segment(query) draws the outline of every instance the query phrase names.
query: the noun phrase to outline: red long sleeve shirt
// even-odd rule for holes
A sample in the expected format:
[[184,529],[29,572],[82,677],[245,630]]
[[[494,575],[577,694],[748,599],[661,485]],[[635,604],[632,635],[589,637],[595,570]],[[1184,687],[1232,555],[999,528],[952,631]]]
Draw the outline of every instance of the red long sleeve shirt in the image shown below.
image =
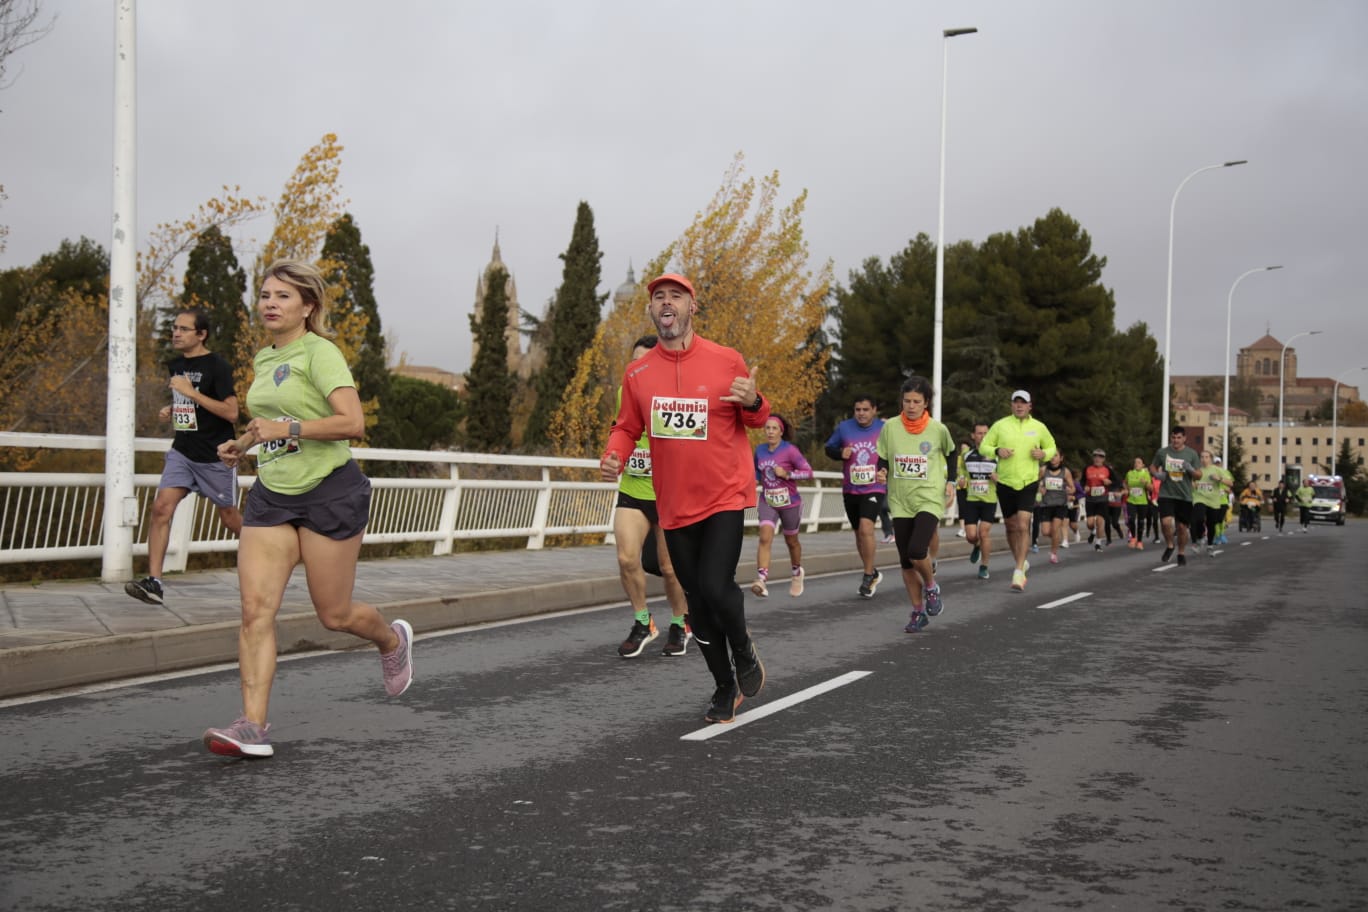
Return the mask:
[[651,434],[652,475],[661,527],[671,530],[692,524],[718,512],[743,509],[756,505],[752,448],[745,428],[762,428],[770,413],[769,401],[763,399],[757,411],[746,411],[739,403],[723,402],[735,378],[750,375],[741,353],[695,335],[689,348],[676,351],[657,346],[639,360],[629,364],[623,379],[621,404],[604,454],[616,454],[624,464],[644,430]]

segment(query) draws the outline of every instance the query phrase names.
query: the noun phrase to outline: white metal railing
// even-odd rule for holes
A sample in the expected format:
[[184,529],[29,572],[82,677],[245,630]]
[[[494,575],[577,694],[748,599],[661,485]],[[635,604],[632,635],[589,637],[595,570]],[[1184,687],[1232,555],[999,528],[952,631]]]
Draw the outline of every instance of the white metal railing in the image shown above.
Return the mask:
[[[368,544],[432,542],[434,555],[450,554],[456,541],[498,538],[526,538],[526,549],[542,549],[547,536],[611,533],[617,486],[599,481],[597,460],[441,451],[412,451],[354,447],[353,455],[364,463],[387,462],[445,466],[435,478],[386,478],[370,474],[372,489],[370,520],[363,541]],[[0,564],[102,558],[103,552],[104,473],[0,472]],[[184,571],[190,554],[236,551],[237,539],[221,524],[213,504],[197,496],[183,499],[173,519],[165,571]],[[801,487],[805,530],[847,527],[838,472],[819,472],[809,485]],[[0,433],[0,446],[27,449],[104,450],[103,436]],[[141,474],[133,476],[140,517],[132,553],[146,556],[148,522],[160,475]],[[135,438],[136,453],[165,453],[171,444],[167,438]],[[255,481],[254,476],[239,475],[240,497]],[[758,523],[753,509],[747,514],[747,526]]]

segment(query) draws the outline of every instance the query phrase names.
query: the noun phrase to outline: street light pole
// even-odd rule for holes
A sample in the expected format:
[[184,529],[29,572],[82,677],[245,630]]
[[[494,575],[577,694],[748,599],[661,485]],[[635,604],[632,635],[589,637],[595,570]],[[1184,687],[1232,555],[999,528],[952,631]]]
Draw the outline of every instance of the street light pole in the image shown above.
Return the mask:
[[948,46],[950,38],[977,33],[977,28],[967,28],[947,29],[943,31],[943,59],[939,181],[938,221],[934,302],[933,337],[933,368],[932,387],[935,395],[940,396],[942,418],[944,414],[944,392],[941,388],[943,369],[944,276],[944,226],[946,170],[946,139],[948,84]]
[[1335,474],[1337,452],[1338,448],[1337,429],[1338,388],[1344,375],[1359,370],[1368,370],[1368,365],[1350,369],[1345,371],[1336,379],[1332,396],[1332,439],[1331,444],[1330,475]]
[[1162,404],[1160,448],[1168,444],[1170,403],[1172,294],[1173,272],[1174,231],[1176,207],[1179,195],[1184,187],[1192,178],[1205,171],[1245,164],[1247,159],[1205,166],[1195,170],[1186,176],[1175,191],[1172,199],[1170,213],[1168,255],[1168,269],[1166,298]]
[[1275,466],[1278,480],[1285,480],[1286,473],[1283,463],[1283,441],[1284,409],[1285,375],[1285,355],[1288,348],[1297,338],[1319,334],[1322,331],[1305,331],[1292,336],[1282,347],[1279,365],[1279,396],[1277,461]]
[[1233,471],[1230,462],[1230,423],[1229,410],[1231,334],[1231,323],[1233,296],[1236,288],[1243,279],[1258,272],[1281,269],[1282,265],[1271,265],[1250,270],[1240,275],[1233,283],[1228,294],[1224,372],[1223,433],[1222,444],[1222,452],[1228,471]]

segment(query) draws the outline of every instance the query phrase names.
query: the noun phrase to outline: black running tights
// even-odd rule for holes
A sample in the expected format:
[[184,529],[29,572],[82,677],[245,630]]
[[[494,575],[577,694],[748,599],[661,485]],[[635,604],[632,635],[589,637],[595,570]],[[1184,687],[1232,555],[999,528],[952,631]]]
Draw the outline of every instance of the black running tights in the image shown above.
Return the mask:
[[[735,581],[736,568],[740,557],[743,535],[744,511],[723,511],[688,526],[665,530],[666,543],[676,575],[686,594],[691,628],[700,645],[709,644],[712,650],[703,650],[714,676],[720,678],[726,663],[726,649],[729,644],[733,652],[745,649],[749,641],[744,611],[744,596]],[[719,649],[721,662],[717,662]]]

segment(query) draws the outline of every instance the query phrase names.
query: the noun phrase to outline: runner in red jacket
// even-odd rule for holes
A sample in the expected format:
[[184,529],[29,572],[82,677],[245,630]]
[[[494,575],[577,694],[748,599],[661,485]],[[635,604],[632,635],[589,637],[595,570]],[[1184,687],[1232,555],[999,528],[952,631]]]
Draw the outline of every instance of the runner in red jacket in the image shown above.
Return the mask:
[[769,415],[769,402],[757,392],[755,376],[738,352],[697,336],[691,326],[698,305],[689,279],[671,272],[649,282],[649,314],[656,327],[660,344],[627,368],[623,381],[621,406],[600,465],[603,479],[615,482],[643,430],[651,435],[653,478],[659,516],[675,572],[686,593],[693,633],[717,685],[705,718],[712,722],[732,722],[741,699],[759,694],[766,674],[746,628],[743,594],[734,579],[742,544],[744,510],[756,504],[752,448],[745,428],[761,428]]

